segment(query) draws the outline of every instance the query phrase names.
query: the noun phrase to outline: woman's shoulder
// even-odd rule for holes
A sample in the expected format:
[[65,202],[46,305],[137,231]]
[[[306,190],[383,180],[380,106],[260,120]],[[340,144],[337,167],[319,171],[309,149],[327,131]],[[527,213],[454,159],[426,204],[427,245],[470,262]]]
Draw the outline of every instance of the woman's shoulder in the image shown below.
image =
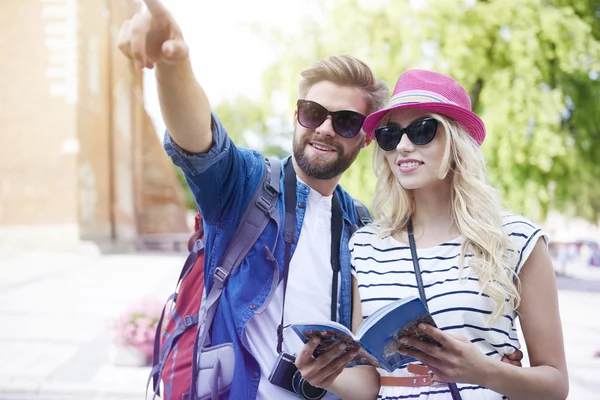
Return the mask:
[[528,239],[539,233],[545,235],[540,225],[533,221],[521,215],[505,212],[502,216],[502,228],[504,233],[511,238],[517,238]]
[[379,224],[374,223],[370,223],[356,230],[352,236],[352,239],[365,240],[365,238],[374,237],[378,236],[378,235],[381,230],[381,226],[380,228]]
[[360,228],[354,232],[350,240],[350,245],[371,243],[378,242],[382,239],[380,234],[382,229],[379,224],[374,223],[370,223]]
[[514,270],[518,274],[528,258],[539,239],[541,238],[547,246],[548,241],[548,237],[542,228],[536,223],[531,220],[520,215],[505,213],[502,217],[503,230],[510,240],[517,257]]

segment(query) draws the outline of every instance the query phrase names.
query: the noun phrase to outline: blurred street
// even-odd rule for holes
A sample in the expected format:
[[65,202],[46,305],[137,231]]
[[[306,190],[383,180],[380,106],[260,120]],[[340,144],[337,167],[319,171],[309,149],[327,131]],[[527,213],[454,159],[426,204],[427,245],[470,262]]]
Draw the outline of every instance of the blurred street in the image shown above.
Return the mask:
[[[600,69],[600,0],[459,1],[437,0],[236,0],[205,2],[180,0],[152,1],[154,11],[163,3],[166,9],[154,14],[146,46],[141,45],[144,30],[134,28],[147,1],[7,0],[2,1],[0,48],[6,60],[0,64],[0,120],[4,133],[0,157],[0,400],[143,400],[150,367],[123,365],[145,357],[115,344],[116,322],[145,300],[162,305],[175,288],[198,204],[188,185],[199,187],[168,158],[162,145],[167,120],[170,132],[205,130],[200,118],[188,118],[186,107],[171,107],[171,93],[180,93],[173,104],[194,103],[198,83],[236,147],[253,149],[267,156],[285,157],[310,129],[299,127],[297,99],[308,99],[313,82],[300,72],[321,57],[346,54],[361,59],[392,92],[400,72],[418,68],[445,73],[457,80],[467,93],[460,116],[474,112],[485,122],[486,144],[480,143],[488,168],[485,174],[501,196],[503,207],[537,222],[550,237],[549,252],[555,260],[572,400],[600,400],[600,325]],[[339,182],[349,194],[370,207],[376,188],[372,158],[376,143],[357,154]],[[135,312],[121,328],[121,337],[146,345],[153,316]],[[342,85],[352,88],[359,75],[370,82],[356,93],[366,96],[362,113],[384,106],[378,97],[386,95],[372,79],[352,68],[354,77]],[[410,97],[443,103],[443,109],[454,109],[456,88],[433,96],[414,87]],[[221,199],[223,193],[211,186],[200,191]],[[202,101],[189,107],[198,115],[207,103]],[[467,209],[482,197],[469,193]],[[155,33],[182,32],[185,44],[179,38]],[[171,68],[161,67],[165,56],[173,56]],[[348,106],[323,101],[332,110]],[[132,53],[144,59],[140,65],[129,58]],[[463,126],[474,133],[475,118]],[[441,113],[461,124],[456,116]],[[139,53],[143,46],[150,57]]]
[[173,290],[185,256],[156,253],[101,256],[72,254],[41,253],[0,260],[0,317],[2,321],[0,338],[0,399],[143,399],[149,368],[113,366],[110,359],[114,320],[132,305],[145,298],[155,298],[163,302]]
[[[0,259],[0,318],[2,322],[0,337],[0,398],[4,400],[143,399],[149,367],[117,367],[111,362],[112,322],[131,305],[144,298],[152,297],[163,301],[173,290],[184,256],[180,254],[146,253],[101,256],[92,254],[54,253],[39,253]],[[570,400],[584,400],[597,399],[600,392],[600,358],[594,358],[592,354],[600,348],[600,269],[572,265],[567,271],[570,277],[558,276],[560,299],[571,385]]]

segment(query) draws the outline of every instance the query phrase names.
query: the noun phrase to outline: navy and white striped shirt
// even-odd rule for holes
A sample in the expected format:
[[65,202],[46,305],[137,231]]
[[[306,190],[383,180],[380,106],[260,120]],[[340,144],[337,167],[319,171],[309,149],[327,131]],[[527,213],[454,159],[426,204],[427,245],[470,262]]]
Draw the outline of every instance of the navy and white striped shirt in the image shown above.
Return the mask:
[[[479,295],[480,289],[478,278],[468,265],[469,255],[465,258],[465,265],[461,279],[459,279],[459,260],[463,236],[433,247],[417,249],[424,287],[430,311],[436,324],[441,330],[468,338],[473,343],[485,354],[498,359],[520,348],[515,325],[516,311],[504,316],[488,324],[488,318],[495,309],[495,303],[485,295]],[[361,301],[363,318],[367,318],[377,310],[393,301],[410,295],[419,296],[409,245],[402,243],[390,236],[378,238],[376,226],[367,226],[357,231],[349,243],[353,276],[357,279]],[[534,223],[518,215],[504,215],[503,220],[503,230],[510,239],[517,254],[513,257],[514,269],[518,274],[540,237],[546,237],[543,231]],[[451,399],[447,384],[438,383],[427,387],[381,387],[379,399],[397,400],[401,399],[442,400]],[[477,385],[459,384],[462,400],[500,400],[504,396]],[[405,367],[391,374],[379,368],[379,373],[385,376],[410,376]]]

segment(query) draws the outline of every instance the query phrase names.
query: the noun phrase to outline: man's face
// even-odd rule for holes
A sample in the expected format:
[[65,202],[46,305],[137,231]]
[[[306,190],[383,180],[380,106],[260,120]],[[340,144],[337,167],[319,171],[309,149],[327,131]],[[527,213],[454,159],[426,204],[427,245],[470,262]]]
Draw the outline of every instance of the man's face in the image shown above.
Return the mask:
[[[305,128],[298,123],[298,116],[296,111],[294,126],[293,154],[297,164],[307,176],[317,179],[328,180],[341,175],[354,161],[365,142],[365,134],[362,130],[353,138],[345,138],[336,134],[332,125],[331,115],[319,126],[313,129]],[[316,102],[330,111],[350,110],[365,115],[367,114],[367,106],[363,95],[355,88],[340,86],[328,81],[321,81],[310,88],[304,99]]]

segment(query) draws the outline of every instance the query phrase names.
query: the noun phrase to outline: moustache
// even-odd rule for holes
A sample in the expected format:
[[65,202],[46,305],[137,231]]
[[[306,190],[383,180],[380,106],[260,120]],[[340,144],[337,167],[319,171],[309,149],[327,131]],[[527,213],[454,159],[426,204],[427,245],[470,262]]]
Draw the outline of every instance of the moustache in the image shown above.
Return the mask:
[[340,143],[339,143],[332,139],[327,139],[321,135],[317,136],[309,137],[305,138],[303,145],[307,145],[309,142],[313,141],[321,143],[332,147],[335,148],[338,153],[342,153],[343,152],[343,148]]

